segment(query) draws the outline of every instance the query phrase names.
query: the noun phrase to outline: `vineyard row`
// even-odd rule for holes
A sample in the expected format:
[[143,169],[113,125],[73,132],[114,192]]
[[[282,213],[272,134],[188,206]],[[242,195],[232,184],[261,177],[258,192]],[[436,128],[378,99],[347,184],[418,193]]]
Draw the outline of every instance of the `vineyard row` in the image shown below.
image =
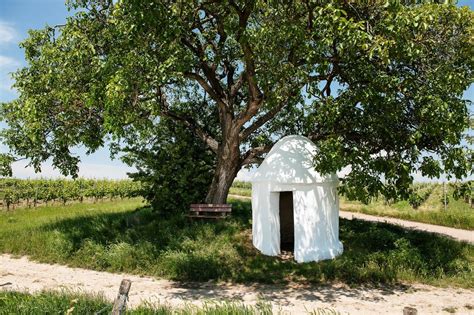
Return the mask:
[[0,178],[0,201],[1,207],[8,210],[12,207],[23,205],[36,207],[37,205],[58,202],[65,204],[72,201],[82,202],[86,200],[98,201],[107,198],[113,199],[118,198],[131,198],[139,196],[141,188],[140,183],[129,180],[103,180],[81,179],[72,180],[62,179],[31,179],[26,180],[20,179],[12,179]]

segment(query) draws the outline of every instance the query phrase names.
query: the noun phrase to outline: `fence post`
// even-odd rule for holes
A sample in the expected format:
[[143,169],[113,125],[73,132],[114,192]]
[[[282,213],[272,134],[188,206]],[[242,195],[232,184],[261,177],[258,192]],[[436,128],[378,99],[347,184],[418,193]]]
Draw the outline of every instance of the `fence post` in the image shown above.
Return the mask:
[[447,195],[446,186],[446,182],[443,182],[443,186],[444,202],[444,211],[448,210],[447,209]]
[[111,315],[121,315],[125,314],[126,307],[126,303],[128,299],[128,295],[131,285],[131,281],[127,279],[123,279],[120,285],[119,292],[116,299],[115,299]]
[[403,315],[417,315],[417,309],[412,307],[404,307],[403,311]]

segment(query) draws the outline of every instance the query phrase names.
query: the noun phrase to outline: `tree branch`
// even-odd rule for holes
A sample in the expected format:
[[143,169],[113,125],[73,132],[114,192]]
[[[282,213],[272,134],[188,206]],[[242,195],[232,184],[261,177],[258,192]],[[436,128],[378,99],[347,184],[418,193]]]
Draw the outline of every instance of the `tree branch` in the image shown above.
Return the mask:
[[225,105],[222,102],[222,99],[218,96],[214,90],[203,77],[196,73],[192,72],[183,72],[184,76],[190,79],[194,80],[199,83],[199,84],[209,95],[212,99],[218,103],[222,103],[221,105]]
[[268,145],[256,147],[249,149],[243,156],[241,160],[241,166],[258,163],[260,162],[262,158],[261,155],[269,152],[273,146],[273,142],[271,145]]
[[[223,89],[220,83],[218,78],[216,76],[215,70],[215,66],[210,66],[205,60],[205,52],[200,44],[193,45],[188,39],[182,38],[181,40],[183,44],[191,50],[198,58],[200,60],[201,68],[213,91],[215,97],[215,101],[222,107],[226,107],[228,105],[224,101],[225,98]],[[196,41],[200,41],[197,38]]]
[[235,97],[242,86],[245,80],[245,74],[246,73],[242,72],[236,82],[231,86],[230,95],[231,97]]
[[160,114],[165,117],[168,117],[174,120],[182,123],[198,136],[213,152],[217,154],[218,150],[219,144],[216,140],[203,130],[196,121],[192,118],[187,116],[183,116],[178,114],[174,112],[169,109],[169,105],[164,94],[161,89],[158,89],[157,95],[161,108]]
[[[252,50],[246,38],[242,39],[242,35],[247,27],[252,8],[251,6],[246,6],[241,10],[235,2],[232,0],[229,3],[237,12],[239,16],[239,28],[236,38],[240,44],[243,52],[245,68],[243,72],[247,83],[250,96],[250,100],[248,102],[245,110],[238,115],[237,124],[241,126],[243,125],[255,115],[263,102],[263,94],[259,88],[256,79],[256,70],[254,58]],[[242,82],[243,78],[238,80]],[[233,86],[237,88],[238,86]]]
[[261,116],[248,127],[241,132],[239,136],[242,141],[248,138],[252,133],[256,131],[266,123],[272,119],[282,110],[284,106],[288,104],[291,98],[297,96],[300,89],[294,86],[292,89],[290,86],[290,92],[284,100],[283,100],[276,106],[263,115]]
[[240,137],[241,141],[242,141],[248,138],[252,133],[256,131],[266,123],[278,114],[283,107],[288,103],[282,101],[279,105],[274,107],[269,111],[260,117],[253,123],[248,127],[240,133]]

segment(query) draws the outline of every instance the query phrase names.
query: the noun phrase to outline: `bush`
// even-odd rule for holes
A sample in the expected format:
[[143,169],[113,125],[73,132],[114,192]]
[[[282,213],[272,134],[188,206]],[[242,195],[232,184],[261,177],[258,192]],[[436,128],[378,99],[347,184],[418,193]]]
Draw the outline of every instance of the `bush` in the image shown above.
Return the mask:
[[148,200],[155,210],[162,212],[182,212],[188,209],[190,204],[203,202],[212,179],[215,162],[215,155],[198,139],[187,129],[173,121],[163,119],[157,128],[161,130],[156,131],[157,136],[152,144],[145,145],[140,142],[126,149],[126,154],[122,159],[128,164],[136,167],[138,172],[129,174],[131,178],[142,183],[143,187],[142,195]]

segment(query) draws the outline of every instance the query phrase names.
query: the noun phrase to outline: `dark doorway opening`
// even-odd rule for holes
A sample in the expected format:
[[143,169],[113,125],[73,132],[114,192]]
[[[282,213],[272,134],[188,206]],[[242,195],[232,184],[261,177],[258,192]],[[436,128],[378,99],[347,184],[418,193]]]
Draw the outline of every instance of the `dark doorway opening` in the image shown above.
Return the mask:
[[279,208],[280,230],[280,249],[286,251],[294,251],[294,222],[293,199],[293,192],[280,192],[279,201]]

